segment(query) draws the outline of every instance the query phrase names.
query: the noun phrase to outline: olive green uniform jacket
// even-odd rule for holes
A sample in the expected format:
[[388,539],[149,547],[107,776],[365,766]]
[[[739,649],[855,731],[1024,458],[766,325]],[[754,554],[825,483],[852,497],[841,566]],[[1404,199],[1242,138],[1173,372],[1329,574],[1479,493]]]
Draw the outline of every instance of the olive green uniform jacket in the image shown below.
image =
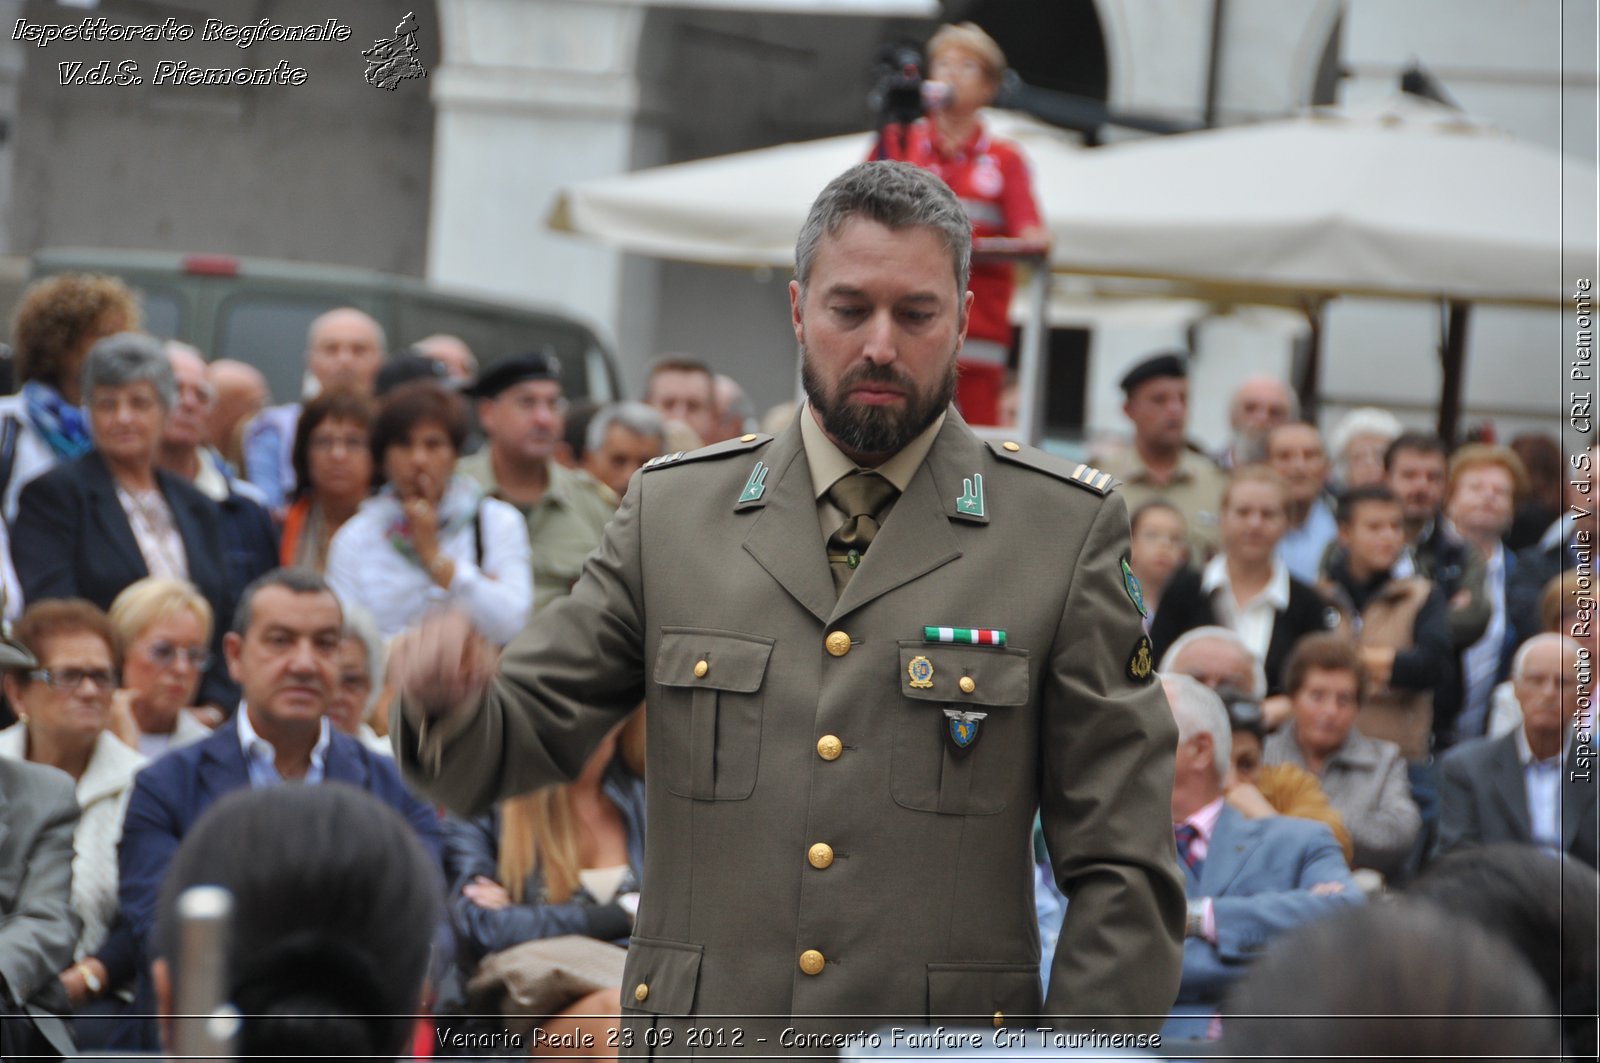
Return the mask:
[[[1068,909],[1044,1010],[1102,1030],[1158,1030],[1178,991],[1185,903],[1169,812],[1177,728],[1139,650],[1141,622],[1120,568],[1129,538],[1125,508],[1103,476],[1079,474],[1101,489],[1070,481],[1073,463],[979,441],[953,411],[837,601],[797,422],[778,439],[746,436],[642,469],[571,595],[543,613],[505,649],[497,679],[479,707],[428,732],[414,706],[396,707],[393,733],[407,780],[461,814],[479,813],[498,798],[577,775],[590,750],[644,695],[648,700],[648,823],[642,900],[622,988],[634,1051],[700,1052],[693,1029],[722,1028],[715,1051],[778,1052],[784,1027],[826,1034],[928,1022],[1024,1023],[1041,1011],[1030,833],[1036,807]],[[925,625],[1004,629],[1005,647],[923,643]],[[988,713],[965,756],[946,739],[948,705]]]
[[[615,511],[616,495],[581,470],[571,470],[550,459],[547,463],[549,482],[541,501],[530,507],[506,500],[524,516],[528,526],[534,594],[534,614],[566,595],[581,573],[583,562],[599,542],[604,527]],[[500,498],[488,446],[459,461],[457,468],[494,497]]]

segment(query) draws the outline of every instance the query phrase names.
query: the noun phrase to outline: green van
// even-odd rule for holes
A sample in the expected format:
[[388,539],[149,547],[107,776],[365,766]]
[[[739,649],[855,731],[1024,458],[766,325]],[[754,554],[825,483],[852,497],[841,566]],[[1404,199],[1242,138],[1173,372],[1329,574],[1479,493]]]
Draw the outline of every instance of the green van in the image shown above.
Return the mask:
[[254,365],[266,376],[275,402],[293,401],[301,395],[307,327],[321,312],[351,305],[372,315],[385,329],[391,354],[424,337],[440,333],[458,336],[474,351],[481,372],[505,356],[548,347],[560,358],[567,397],[605,403],[623,395],[613,356],[589,327],[557,309],[498,301],[405,277],[358,268],[219,255],[100,249],[64,248],[37,251],[31,258],[32,278],[68,272],[114,274],[136,290],[142,303],[145,330],[161,338],[182,340],[200,349],[208,359],[233,358]]

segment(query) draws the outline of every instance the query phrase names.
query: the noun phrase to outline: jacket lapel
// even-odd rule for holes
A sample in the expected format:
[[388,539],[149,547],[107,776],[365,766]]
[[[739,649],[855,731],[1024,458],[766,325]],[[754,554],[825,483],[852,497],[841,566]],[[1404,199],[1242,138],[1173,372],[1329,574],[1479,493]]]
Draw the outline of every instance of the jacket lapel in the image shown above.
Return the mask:
[[1531,819],[1527,801],[1525,782],[1514,735],[1507,735],[1496,754],[1490,778],[1492,788],[1502,805],[1510,823],[1522,841],[1532,841]]
[[1255,842],[1257,832],[1256,824],[1225,805],[1208,846],[1200,877],[1200,896],[1221,896],[1238,874]]
[[80,459],[90,502],[90,518],[99,528],[101,539],[119,554],[127,565],[142,576],[148,574],[148,569],[126,514],[117,496],[115,484],[107,467],[97,451],[92,451]]
[[810,470],[804,452],[798,417],[761,457],[770,470],[764,494],[755,504],[743,504],[736,508],[760,508],[762,512],[755,514],[743,547],[795,600],[823,622],[835,607],[835,594],[824,545],[821,540]]
[[368,781],[365,763],[357,753],[359,747],[356,740],[330,728],[329,742],[324,765],[324,780],[344,782],[362,789],[368,789]]
[[174,523],[181,539],[191,582],[203,587],[209,584],[209,572],[205,571],[206,552],[196,546],[204,542],[205,534],[202,527],[203,514],[195,512],[193,496],[179,496],[173,485],[177,482],[173,475],[163,470],[157,470],[158,482],[164,498],[173,515]]
[[[203,750],[198,771],[198,791],[200,799],[195,805],[202,811],[221,796],[242,787],[248,788],[250,778],[241,743],[237,723],[231,719],[223,722],[210,737],[203,741]],[[235,711],[243,712],[247,709],[242,702]]]
[[831,614],[837,619],[961,556],[961,550],[949,524],[953,518],[969,523],[988,524],[990,505],[986,496],[976,512],[961,513],[956,501],[972,489],[982,496],[980,475],[989,464],[982,444],[952,408],[927,457],[891,511]]

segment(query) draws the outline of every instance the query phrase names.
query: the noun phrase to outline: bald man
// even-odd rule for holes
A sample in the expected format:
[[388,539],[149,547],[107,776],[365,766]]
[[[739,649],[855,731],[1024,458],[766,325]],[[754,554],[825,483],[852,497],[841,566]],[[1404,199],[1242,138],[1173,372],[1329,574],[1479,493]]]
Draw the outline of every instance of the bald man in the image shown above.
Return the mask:
[[449,378],[455,381],[464,382],[472,380],[477,375],[478,367],[477,359],[465,341],[458,337],[447,334],[435,334],[415,342],[411,347],[414,351],[443,365]]
[[1230,438],[1228,443],[1216,456],[1217,463],[1225,470],[1265,461],[1267,436],[1273,428],[1286,423],[1297,413],[1296,399],[1282,380],[1263,374],[1246,377],[1234,392],[1230,404]]
[[[315,319],[307,332],[306,365],[313,382],[308,382],[307,398],[323,390],[342,389],[372,395],[377,375],[386,358],[386,339],[382,328],[374,318],[359,309],[345,307],[328,311]],[[273,511],[282,511],[296,486],[291,453],[301,407],[300,402],[265,409],[247,426],[243,447],[245,475],[263,494]]]
[[207,364],[206,373],[213,392],[213,402],[206,429],[206,443],[222,454],[236,470],[242,467],[242,455],[234,434],[238,426],[254,418],[270,399],[270,389],[264,376],[258,369],[247,363],[231,359],[219,359]]
[[219,506],[222,517],[221,531],[228,573],[235,587],[243,587],[278,564],[278,541],[275,528],[256,488],[235,478],[218,452],[205,444],[205,430],[215,399],[203,357],[196,347],[170,340],[164,345],[177,383],[177,399],[169,413],[158,453],[159,466],[187,480]]

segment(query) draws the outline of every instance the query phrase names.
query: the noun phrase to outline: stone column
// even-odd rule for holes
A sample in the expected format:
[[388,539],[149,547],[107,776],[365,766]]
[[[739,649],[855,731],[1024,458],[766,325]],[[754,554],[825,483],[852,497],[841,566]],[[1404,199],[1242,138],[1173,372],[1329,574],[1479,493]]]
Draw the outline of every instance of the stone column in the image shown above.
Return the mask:
[[430,78],[436,116],[428,269],[429,280],[466,285],[509,297],[553,305],[586,320],[615,344],[624,366],[649,357],[649,333],[655,322],[656,265],[546,229],[544,222],[558,189],[573,182],[655,164],[664,159],[664,135],[649,102],[660,97],[638,67],[647,7],[635,0],[439,0],[443,62]]

